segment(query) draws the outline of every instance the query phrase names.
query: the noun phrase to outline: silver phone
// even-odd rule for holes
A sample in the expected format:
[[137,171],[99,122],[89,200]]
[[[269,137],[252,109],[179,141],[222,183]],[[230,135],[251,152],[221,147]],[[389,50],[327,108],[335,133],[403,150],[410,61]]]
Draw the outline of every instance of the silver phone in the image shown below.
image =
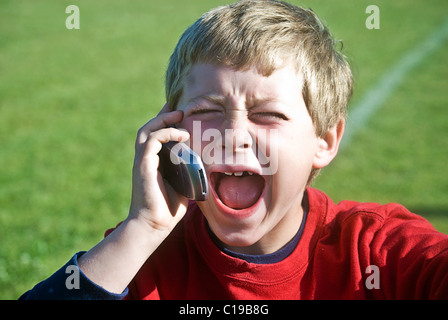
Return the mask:
[[162,176],[173,188],[178,193],[192,200],[203,201],[207,199],[208,193],[208,185],[206,173],[201,158],[197,154],[184,143],[171,141],[162,145],[162,149],[159,153],[159,170]]

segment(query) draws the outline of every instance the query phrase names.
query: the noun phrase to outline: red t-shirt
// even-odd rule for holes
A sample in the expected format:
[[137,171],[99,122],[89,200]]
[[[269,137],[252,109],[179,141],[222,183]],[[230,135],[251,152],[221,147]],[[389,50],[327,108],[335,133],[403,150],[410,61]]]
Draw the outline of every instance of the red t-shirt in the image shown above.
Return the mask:
[[289,256],[280,262],[269,264],[254,264],[225,254],[214,243],[208,233],[204,216],[194,203],[190,205],[185,217],[144,265],[129,286],[129,299],[403,299],[448,298],[448,236],[438,232],[425,220],[397,204],[382,205],[344,201],[336,205],[324,193],[309,187],[306,192],[309,202],[309,210],[304,231],[297,246]]

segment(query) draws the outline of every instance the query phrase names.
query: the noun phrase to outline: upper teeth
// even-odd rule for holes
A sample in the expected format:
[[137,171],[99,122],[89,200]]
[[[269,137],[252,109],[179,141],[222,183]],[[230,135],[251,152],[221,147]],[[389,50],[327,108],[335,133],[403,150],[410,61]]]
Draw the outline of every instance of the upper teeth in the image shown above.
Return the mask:
[[225,174],[231,176],[229,175],[239,176],[237,177],[244,175],[242,174],[246,173],[250,175],[253,175],[253,172],[247,171],[242,171],[238,172],[224,172]]

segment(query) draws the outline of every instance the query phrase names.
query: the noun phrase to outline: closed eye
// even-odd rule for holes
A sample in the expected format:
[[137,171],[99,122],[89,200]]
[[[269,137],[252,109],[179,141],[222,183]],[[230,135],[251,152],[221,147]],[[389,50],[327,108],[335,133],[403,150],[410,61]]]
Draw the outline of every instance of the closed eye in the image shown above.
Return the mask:
[[200,114],[208,113],[213,112],[220,112],[220,110],[214,109],[195,109],[190,112],[191,115]]
[[257,112],[252,114],[251,113],[251,117],[257,117],[269,119],[278,119],[287,121],[290,120],[287,116],[281,113],[275,112]]
[[224,110],[220,108],[216,107],[215,107],[194,106],[196,107],[194,107],[187,111],[186,116],[189,117],[197,118],[198,120],[205,121],[215,120],[222,117],[223,115]]

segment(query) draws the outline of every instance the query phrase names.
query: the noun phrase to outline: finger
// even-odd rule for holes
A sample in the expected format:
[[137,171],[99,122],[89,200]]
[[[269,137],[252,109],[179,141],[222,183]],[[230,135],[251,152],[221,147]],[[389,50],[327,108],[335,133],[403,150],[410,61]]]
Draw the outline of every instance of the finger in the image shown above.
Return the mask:
[[166,128],[150,133],[148,139],[143,143],[136,148],[135,161],[139,162],[144,161],[141,159],[146,158],[147,163],[158,163],[158,154],[162,148],[162,144],[171,141],[184,142],[189,139],[189,133],[186,131],[174,128]]
[[158,183],[162,189],[162,193],[168,206],[169,211],[173,217],[178,217],[178,222],[182,217],[184,212],[185,213],[188,202],[188,198],[178,193],[170,184],[165,181],[161,175],[158,175],[157,180],[158,178]]
[[188,140],[190,136],[187,131],[181,130],[174,128],[164,128],[166,129],[161,129],[155,132],[152,132],[146,143],[147,146],[145,151],[151,154],[158,154],[162,148],[162,144],[171,141],[184,142]]
[[159,111],[158,115],[169,112],[174,111],[176,110],[172,110],[169,104],[167,103],[166,102],[160,111]]
[[148,177],[153,177],[157,174],[157,170],[159,165],[159,153],[162,148],[162,144],[171,141],[183,142],[188,140],[189,136],[188,132],[180,130],[173,128],[165,128],[152,133],[148,139],[137,152],[134,161],[134,167],[145,168],[143,170]]
[[175,124],[181,122],[183,117],[183,113],[180,109],[175,111],[159,113],[159,115],[147,122],[143,127],[139,129],[136,142],[138,144],[142,144],[147,140],[150,133]]

